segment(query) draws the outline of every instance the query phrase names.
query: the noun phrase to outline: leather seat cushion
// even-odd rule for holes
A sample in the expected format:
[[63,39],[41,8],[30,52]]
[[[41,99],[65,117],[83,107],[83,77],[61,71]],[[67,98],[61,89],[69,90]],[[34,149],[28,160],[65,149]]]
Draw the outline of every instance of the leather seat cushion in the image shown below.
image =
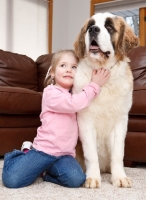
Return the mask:
[[146,116],[129,116],[128,125],[128,131],[130,131],[137,132],[135,131],[142,132],[146,132]]
[[40,114],[41,110],[41,107],[42,93],[37,92],[27,89],[16,87],[11,87],[4,86],[0,87],[0,113],[3,114]]

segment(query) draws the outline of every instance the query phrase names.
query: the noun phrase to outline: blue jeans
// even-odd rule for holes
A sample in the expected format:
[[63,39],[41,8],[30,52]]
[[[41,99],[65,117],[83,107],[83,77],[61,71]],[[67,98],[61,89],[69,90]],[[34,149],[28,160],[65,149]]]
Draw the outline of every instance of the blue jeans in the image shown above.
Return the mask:
[[4,185],[9,188],[19,188],[27,186],[33,183],[40,175],[42,173],[45,171],[47,172],[45,176],[43,178],[44,181],[50,182],[63,186],[73,188],[80,187],[85,181],[86,176],[85,175],[82,170],[82,169],[76,159],[71,156],[68,155],[64,156],[57,156],[59,157],[49,155],[41,151],[37,151],[36,149],[32,149],[27,153],[26,154],[18,150],[15,150],[12,152],[5,154],[4,161],[4,163],[2,175],[2,180]]

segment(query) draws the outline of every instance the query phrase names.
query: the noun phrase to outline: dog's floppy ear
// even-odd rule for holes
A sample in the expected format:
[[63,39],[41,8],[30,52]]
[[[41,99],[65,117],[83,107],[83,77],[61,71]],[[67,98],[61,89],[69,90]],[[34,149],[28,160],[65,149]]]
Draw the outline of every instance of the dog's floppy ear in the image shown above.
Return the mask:
[[139,45],[139,39],[134,33],[134,32],[130,26],[126,23],[122,17],[116,17],[119,18],[120,22],[120,29],[118,47],[117,45],[118,49],[118,50],[121,54],[125,55],[131,51],[131,50]]
[[75,52],[80,59],[84,57],[86,48],[85,43],[85,35],[87,27],[87,25],[88,21],[87,21],[82,28],[78,36],[77,37],[77,38],[74,44],[74,48]]

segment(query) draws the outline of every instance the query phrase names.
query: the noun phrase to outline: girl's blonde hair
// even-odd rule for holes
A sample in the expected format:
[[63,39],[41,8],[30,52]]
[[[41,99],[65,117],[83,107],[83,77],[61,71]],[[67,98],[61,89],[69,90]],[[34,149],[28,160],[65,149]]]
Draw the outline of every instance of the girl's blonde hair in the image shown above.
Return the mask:
[[55,84],[55,82],[54,77],[51,77],[51,73],[54,72],[55,72],[56,67],[63,55],[68,54],[70,54],[74,56],[78,64],[79,60],[79,59],[75,53],[74,50],[68,49],[66,50],[60,50],[53,55],[50,68],[49,68],[46,76],[44,82],[44,87],[46,87],[46,86],[51,84]]

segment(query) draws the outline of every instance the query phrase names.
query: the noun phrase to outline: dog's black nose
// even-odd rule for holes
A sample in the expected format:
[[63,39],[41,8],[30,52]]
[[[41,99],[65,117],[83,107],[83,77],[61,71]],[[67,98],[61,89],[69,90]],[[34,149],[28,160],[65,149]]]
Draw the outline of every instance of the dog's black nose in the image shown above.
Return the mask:
[[97,26],[91,26],[89,29],[89,33],[99,33],[100,32],[100,28]]

